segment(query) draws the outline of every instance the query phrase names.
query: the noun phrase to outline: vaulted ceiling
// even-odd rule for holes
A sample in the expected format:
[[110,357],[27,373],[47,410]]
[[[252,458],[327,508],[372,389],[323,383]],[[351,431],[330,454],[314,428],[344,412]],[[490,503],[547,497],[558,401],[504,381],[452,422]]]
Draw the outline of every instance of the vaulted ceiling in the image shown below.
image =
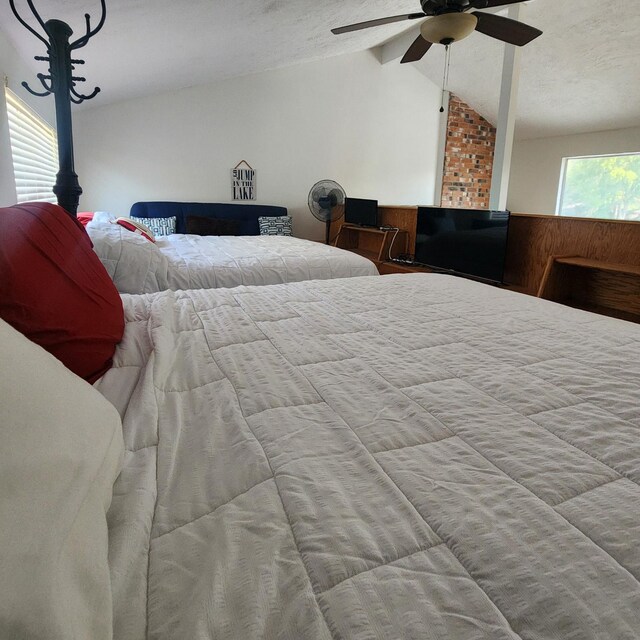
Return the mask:
[[[636,0],[536,0],[524,4],[520,19],[543,30],[544,34],[522,49],[520,83],[518,101],[517,134],[518,138],[533,138],[640,126],[640,2]],[[501,43],[475,32],[467,39],[453,45],[450,72],[450,90],[470,104],[492,122],[497,122],[498,105],[504,47]],[[442,83],[444,48],[439,46],[415,66],[435,83]]]
[[[183,3],[172,0],[107,0],[108,15],[105,27],[81,53],[87,62],[82,73],[104,90],[89,107],[334,56],[374,48],[415,27],[415,23],[398,23],[340,36],[331,35],[330,28],[373,18],[419,10],[419,0],[192,0]],[[518,130],[520,138],[627,127],[640,124],[640,13],[637,0],[534,0],[525,4],[526,21],[544,30],[544,35],[523,50]],[[495,120],[503,45],[475,33],[465,41],[454,44],[450,88],[487,117]],[[99,0],[34,0],[45,19],[56,18],[69,22],[78,36],[84,31],[83,13],[99,14]],[[43,53],[36,39],[17,23],[6,1],[0,4],[0,25],[25,59]],[[442,47],[436,48],[415,68],[439,85],[442,69]],[[29,15],[25,0],[15,0],[25,16]],[[33,69],[43,71],[42,64],[33,63]]]

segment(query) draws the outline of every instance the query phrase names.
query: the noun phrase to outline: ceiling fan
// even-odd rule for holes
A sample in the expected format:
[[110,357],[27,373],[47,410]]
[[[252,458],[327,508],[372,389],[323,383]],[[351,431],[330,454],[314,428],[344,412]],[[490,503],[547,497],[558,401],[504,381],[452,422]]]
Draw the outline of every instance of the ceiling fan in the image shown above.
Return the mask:
[[447,46],[470,35],[474,30],[507,43],[519,46],[524,46],[542,34],[541,30],[518,21],[489,13],[479,12],[466,13],[472,9],[484,9],[519,3],[523,0],[420,0],[422,12],[398,15],[354,24],[338,28],[332,29],[332,33],[339,34],[401,21],[427,18],[421,26],[421,33],[408,49],[401,61],[405,63],[419,61],[435,42]]

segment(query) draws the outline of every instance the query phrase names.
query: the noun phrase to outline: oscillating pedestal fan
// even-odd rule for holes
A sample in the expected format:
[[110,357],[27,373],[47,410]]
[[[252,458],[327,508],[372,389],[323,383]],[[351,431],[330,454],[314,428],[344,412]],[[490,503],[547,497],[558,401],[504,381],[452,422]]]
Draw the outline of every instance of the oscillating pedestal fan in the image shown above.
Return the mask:
[[330,180],[323,180],[316,183],[311,189],[309,193],[308,202],[310,210],[316,219],[320,220],[326,224],[326,244],[330,244],[330,230],[331,222],[340,219],[344,214],[344,205],[346,194],[344,190],[337,182]]

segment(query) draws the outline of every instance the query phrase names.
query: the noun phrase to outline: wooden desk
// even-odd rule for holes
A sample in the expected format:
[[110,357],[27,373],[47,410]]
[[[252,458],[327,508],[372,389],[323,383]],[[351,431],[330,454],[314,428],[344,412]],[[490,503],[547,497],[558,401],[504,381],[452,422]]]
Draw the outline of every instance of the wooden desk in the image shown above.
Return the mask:
[[[334,246],[354,252],[373,261],[378,268],[388,257],[390,247],[397,230],[382,230],[376,227],[364,227],[356,225],[343,224],[340,229],[334,241]],[[407,230],[399,229],[393,243],[392,258],[408,251],[408,234]]]
[[538,293],[539,297],[602,314],[640,322],[640,266],[624,264],[617,264],[575,256],[552,256],[548,260]]

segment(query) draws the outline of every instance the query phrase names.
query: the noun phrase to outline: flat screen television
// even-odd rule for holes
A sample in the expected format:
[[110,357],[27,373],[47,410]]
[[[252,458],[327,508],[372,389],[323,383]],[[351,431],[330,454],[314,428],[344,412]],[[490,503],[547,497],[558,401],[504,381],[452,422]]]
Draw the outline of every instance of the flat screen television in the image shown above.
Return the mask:
[[376,200],[345,197],[344,219],[346,223],[374,227],[378,226],[378,200]]
[[458,274],[471,276],[491,282],[502,282],[504,269],[510,215],[509,211],[497,211],[441,208],[437,207],[419,207],[417,218],[415,262],[437,269]]

